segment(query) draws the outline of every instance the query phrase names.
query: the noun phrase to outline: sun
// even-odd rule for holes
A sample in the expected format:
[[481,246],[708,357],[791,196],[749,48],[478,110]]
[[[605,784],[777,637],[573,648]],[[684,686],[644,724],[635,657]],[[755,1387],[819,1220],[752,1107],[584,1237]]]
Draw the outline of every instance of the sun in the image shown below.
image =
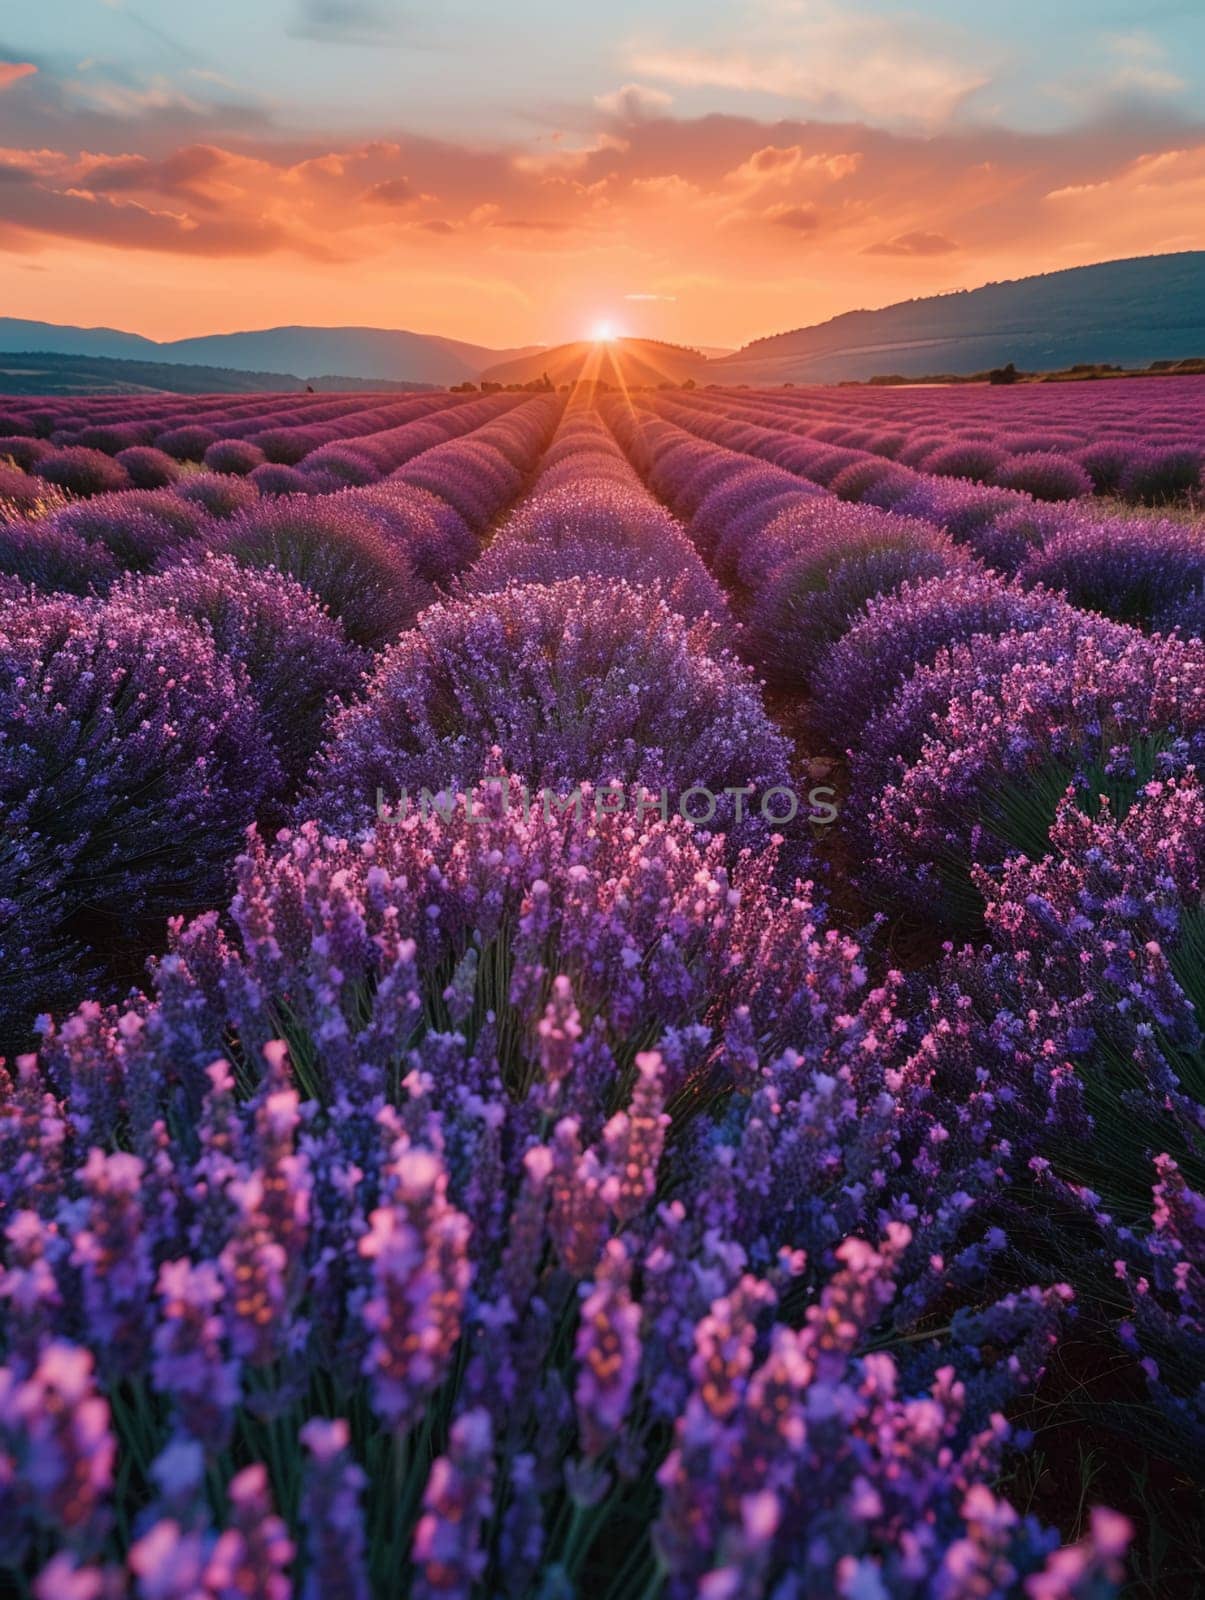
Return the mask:
[[613,320],[603,318],[594,323],[590,333],[590,339],[594,342],[599,343],[610,342],[619,337],[619,332]]

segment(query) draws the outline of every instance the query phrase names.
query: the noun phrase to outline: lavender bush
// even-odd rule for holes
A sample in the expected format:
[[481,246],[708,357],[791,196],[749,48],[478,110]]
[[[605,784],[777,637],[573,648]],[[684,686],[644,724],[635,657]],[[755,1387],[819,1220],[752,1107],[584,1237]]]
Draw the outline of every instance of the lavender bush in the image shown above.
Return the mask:
[[53,518],[34,520],[0,520],[0,571],[46,591],[61,591],[78,595],[103,593],[116,580],[120,569],[109,551],[101,544],[87,542],[69,528],[59,526]]
[[[964,914],[971,862],[997,867],[1011,847],[1041,855],[1060,794],[1071,783],[1089,806],[1106,794],[1122,810],[1143,780],[1182,772],[1205,754],[1205,648],[1198,641],[1150,640],[1135,634],[1113,640],[1086,633],[1067,657],[1042,658],[1049,637],[1040,630],[1018,638],[1016,660],[990,690],[973,687],[957,696],[935,720],[918,760],[878,797],[871,825],[878,846],[876,864],[908,899],[924,899],[931,915],[954,917]],[[1032,640],[1038,657],[1026,661]]]
[[348,641],[341,626],[300,583],[273,568],[249,570],[228,557],[208,554],[201,560],[181,562],[160,575],[129,580],[115,591],[113,599],[141,614],[163,612],[202,625],[222,657],[245,671],[248,685],[260,709],[265,730],[291,790],[301,780],[321,740],[326,715],[336,700],[354,700],[371,657]]
[[1031,555],[1018,574],[1024,584],[1041,583],[1063,591],[1074,604],[1144,626],[1174,616],[1179,603],[1205,587],[1205,544],[1198,530],[1182,521],[1146,519],[1119,524],[1114,521],[1082,521],[1068,526]]
[[436,605],[423,614],[416,628],[383,657],[362,705],[347,709],[332,724],[330,742],[315,768],[311,805],[330,826],[353,829],[371,818],[379,791],[389,806],[408,795],[472,786],[504,764],[537,791],[546,787],[569,794],[583,781],[675,793],[703,785],[717,797],[714,826],[732,820],[736,803],[723,789],[751,785],[760,792],[788,780],[787,747],[763,713],[754,682],[734,658],[715,648],[713,624],[684,624],[658,595],[617,582],[602,585],[572,578],[547,587],[514,587],[475,600]]
[[210,472],[226,474],[242,477],[249,476],[256,468],[265,463],[266,459],[262,449],[249,441],[231,438],[218,440],[208,446],[202,459],[204,465]]
[[245,479],[217,473],[199,472],[188,476],[178,484],[175,493],[185,502],[199,506],[211,518],[225,520],[255,505],[260,497],[257,486]]
[[1072,459],[1052,452],[1039,451],[1015,455],[1000,467],[995,475],[995,481],[1006,488],[1026,493],[1041,501],[1065,501],[1080,498],[1092,493],[1092,481],[1084,467]]
[[83,497],[103,494],[129,487],[131,481],[124,468],[101,451],[80,447],[67,447],[51,451],[33,464],[32,472],[35,476],[76,496]]
[[41,966],[60,959],[67,969],[56,974],[66,983],[80,947],[128,940],[150,918],[209,903],[221,893],[225,866],[233,856],[240,832],[279,783],[279,768],[240,676],[222,662],[200,630],[181,619],[139,614],[124,606],[37,602],[3,608],[0,647],[0,794],[6,818],[0,915],[4,953],[3,1035],[7,1044],[25,1035],[44,996]]
[[[835,516],[823,534],[777,566],[757,596],[750,617],[751,647],[773,680],[797,688],[806,686],[826,650],[845,632],[866,603],[897,588],[902,582],[936,576],[965,564],[967,558],[940,531],[920,522],[846,507],[844,517]],[[764,535],[768,542],[775,535],[773,525]]]
[[23,435],[0,435],[0,464],[9,463],[25,472],[30,472],[36,464],[50,453],[52,447],[43,440]]
[[178,463],[165,453],[147,445],[134,445],[115,452],[114,460],[125,472],[130,484],[136,489],[155,489],[169,486],[180,477],[180,469]]
[[156,436],[153,442],[156,448],[179,462],[191,461],[200,462],[207,449],[217,441],[217,435],[207,427],[194,423],[185,423],[184,425],[166,430]]
[[1193,495],[1200,489],[1205,452],[1200,446],[1168,446],[1143,448],[1134,452],[1121,475],[1117,488],[1120,495],[1127,500],[1154,505],[1163,504]]
[[839,748],[858,743],[867,724],[888,705],[913,672],[931,664],[942,649],[984,635],[1030,630],[1050,622],[1063,607],[1057,598],[1040,590],[1027,595],[993,576],[973,570],[962,570],[921,582],[903,582],[893,594],[872,599],[843,636],[823,655],[815,675],[814,696],[818,724]]
[[368,514],[357,512],[353,504],[288,497],[249,509],[229,520],[214,545],[247,568],[273,568],[299,581],[342,624],[351,642],[368,649],[381,649],[412,623],[430,595],[405,550],[385,537]]
[[200,542],[206,519],[203,509],[182,499],[173,490],[131,490],[99,497],[86,503],[69,506],[53,515],[52,526],[108,551],[120,566],[130,571],[145,571],[178,558],[182,552]]

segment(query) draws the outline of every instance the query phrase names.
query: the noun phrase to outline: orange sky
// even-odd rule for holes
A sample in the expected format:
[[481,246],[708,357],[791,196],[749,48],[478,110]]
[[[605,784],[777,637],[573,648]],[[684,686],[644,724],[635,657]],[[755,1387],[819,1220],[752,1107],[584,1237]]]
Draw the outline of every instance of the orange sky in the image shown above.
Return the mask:
[[[1205,247],[1205,126],[1178,110],[1133,105],[1055,127],[1024,131],[951,113],[921,126],[897,116],[828,119],[681,108],[669,89],[629,84],[522,136],[458,138],[403,132],[286,133],[270,115],[249,116],[161,92],[123,101],[78,99],[38,61],[0,62],[0,310],[6,315],[121,327],[162,338],[290,322],[374,324],[436,332],[497,347],[583,336],[603,319],[620,331],[710,345],[733,345],[849,309],[1102,259]],[[671,66],[650,58],[644,65],[667,76]],[[681,82],[695,70],[678,60]]]

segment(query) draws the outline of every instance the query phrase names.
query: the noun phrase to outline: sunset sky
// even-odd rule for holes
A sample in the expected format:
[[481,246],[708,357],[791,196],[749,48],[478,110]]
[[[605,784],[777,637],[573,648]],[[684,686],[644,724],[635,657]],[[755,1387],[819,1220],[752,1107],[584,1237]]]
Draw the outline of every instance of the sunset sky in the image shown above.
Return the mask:
[[0,314],[121,327],[162,338],[294,322],[407,327],[498,347],[579,337],[597,326],[708,346],[731,346],[853,308],[1103,259],[1205,247],[1205,4],[1200,0],[931,0],[926,4],[839,4],[834,0],[508,0],[447,0],[426,9],[393,0],[48,0],[11,6],[0,20]]

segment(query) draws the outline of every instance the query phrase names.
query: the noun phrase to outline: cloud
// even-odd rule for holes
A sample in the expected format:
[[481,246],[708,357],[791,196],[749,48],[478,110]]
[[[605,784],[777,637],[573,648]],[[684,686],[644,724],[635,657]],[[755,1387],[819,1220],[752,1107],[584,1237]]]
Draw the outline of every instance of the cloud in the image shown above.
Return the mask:
[[827,182],[839,181],[856,173],[863,159],[859,152],[842,152],[830,154],[825,152],[806,153],[801,145],[784,146],[765,145],[726,175],[726,180],[739,187],[757,187],[792,184],[810,178],[818,178]]
[[1109,51],[1117,60],[1117,65],[1105,81],[1104,88],[1120,93],[1135,92],[1157,97],[1176,95],[1187,87],[1187,81],[1167,65],[1167,52],[1163,45],[1150,35],[1140,30],[1134,30],[1126,33],[1110,36],[1106,41]]
[[364,201],[375,204],[396,207],[412,205],[421,196],[409,179],[402,175],[375,183],[362,195]]
[[259,256],[286,248],[317,260],[336,261],[340,253],[327,241],[292,230],[284,218],[233,216],[202,219],[128,200],[116,200],[74,188],[50,189],[38,184],[18,185],[7,190],[3,217],[6,225],[29,232],[101,244],[108,247],[213,257]]
[[22,79],[35,75],[38,69],[35,65],[25,62],[16,62],[0,61],[0,92]]
[[596,96],[593,104],[607,115],[625,123],[642,121],[663,114],[672,103],[672,96],[663,91],[636,84],[630,83],[610,93]]
[[1205,247],[1199,218],[1205,215],[1205,134],[1196,144],[1141,155],[1096,182],[1064,185],[1047,193],[1044,214],[1057,227],[1085,240],[1093,254],[1101,254],[1099,240],[1115,237],[1119,226],[1134,243],[1123,253],[1148,254]]
[[814,232],[821,222],[817,207],[810,205],[794,205],[780,204],[769,207],[763,214],[765,220],[776,226],[799,232]]
[[624,293],[624,300],[634,302],[657,303],[676,303],[678,298],[676,295],[640,292]]
[[960,247],[955,241],[938,232],[913,231],[897,235],[892,238],[865,247],[862,253],[868,255],[904,257],[934,257],[956,252]]
[[947,122],[971,96],[991,82],[991,72],[981,63],[960,59],[948,49],[948,34],[910,18],[906,22],[881,14],[854,14],[831,0],[778,0],[778,4],[746,5],[743,24],[735,36],[708,47],[672,44],[634,51],[629,65],[642,76],[691,88],[716,88],[793,100],[801,109],[827,117],[860,116],[890,123],[937,125]]
[[125,155],[110,158],[84,157],[76,170],[80,186],[93,193],[151,192],[166,195],[188,195],[195,203],[210,205],[217,203],[217,197],[206,194],[206,182],[215,179],[228,168],[237,169],[238,162],[222,150],[213,146],[195,145],[181,148],[161,161],[152,161],[143,156]]
[[566,231],[574,225],[571,221],[552,219],[494,217],[487,222],[490,228],[523,232],[554,233]]
[[315,42],[357,45],[398,44],[403,19],[392,6],[369,0],[298,0],[293,17],[287,29],[290,36]]

